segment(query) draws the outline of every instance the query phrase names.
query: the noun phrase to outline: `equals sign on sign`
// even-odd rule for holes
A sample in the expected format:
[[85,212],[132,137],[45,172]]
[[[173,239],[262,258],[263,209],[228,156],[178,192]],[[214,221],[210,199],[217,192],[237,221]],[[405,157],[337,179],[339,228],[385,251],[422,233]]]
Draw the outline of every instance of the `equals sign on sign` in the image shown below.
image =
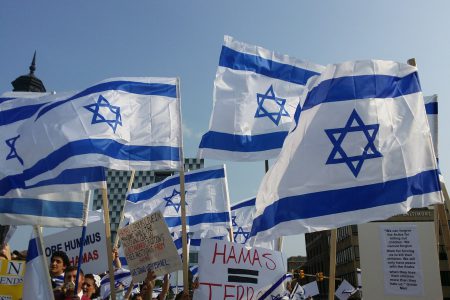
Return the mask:
[[259,271],[244,269],[232,268],[228,268],[228,282],[241,283],[250,283],[257,284],[258,282],[258,277]]

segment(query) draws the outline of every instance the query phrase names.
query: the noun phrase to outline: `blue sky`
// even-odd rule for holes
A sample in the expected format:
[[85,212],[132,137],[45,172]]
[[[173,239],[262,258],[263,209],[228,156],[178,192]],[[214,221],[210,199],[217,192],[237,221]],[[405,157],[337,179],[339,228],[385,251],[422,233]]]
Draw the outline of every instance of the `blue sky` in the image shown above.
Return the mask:
[[[441,169],[445,176],[450,167],[450,161],[446,154],[450,152],[450,142],[446,139],[445,128],[449,128],[449,120],[445,117],[450,111],[449,97],[450,61],[447,57],[450,52],[449,18],[450,1],[394,1],[390,0],[372,1],[349,0],[337,1],[271,1],[261,0],[195,1],[114,1],[47,1],[2,1],[0,8],[0,93],[12,89],[10,82],[20,75],[27,73],[33,52],[37,51],[37,76],[44,81],[47,90],[57,92],[79,90],[106,78],[120,76],[133,76],[180,77],[184,128],[185,157],[195,156],[201,135],[207,130],[212,106],[213,83],[224,34],[230,35],[239,40],[319,64],[325,64],[358,59],[387,59],[405,62],[409,58],[416,57],[424,95],[438,93],[440,101],[440,137]],[[236,202],[255,195],[264,172],[264,162],[251,163],[227,163],[231,201]],[[286,239],[286,255],[305,254],[304,243],[301,237]],[[17,243],[18,247],[26,248],[26,243]],[[207,161],[207,165],[217,164],[217,161]],[[20,240],[27,240],[29,236],[23,236]]]

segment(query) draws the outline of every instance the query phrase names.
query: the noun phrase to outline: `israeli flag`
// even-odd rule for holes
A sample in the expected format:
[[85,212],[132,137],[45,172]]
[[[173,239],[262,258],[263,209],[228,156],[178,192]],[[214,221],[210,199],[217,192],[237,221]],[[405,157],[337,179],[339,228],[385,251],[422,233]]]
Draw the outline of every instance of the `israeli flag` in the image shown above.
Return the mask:
[[[201,237],[220,236],[228,234],[227,228],[230,228],[229,200],[225,166],[217,166],[193,171],[185,174],[185,191],[187,226],[187,231],[192,232],[201,233]],[[170,232],[178,233],[181,229],[181,208],[180,185],[179,175],[174,175],[167,178],[161,182],[149,185],[139,189],[133,189],[126,195],[126,202],[124,206],[124,219],[132,223],[158,210],[161,211],[164,216]]]
[[[116,290],[122,288],[127,289],[130,287],[132,280],[131,272],[129,270],[122,268],[114,270],[114,286]],[[100,293],[101,299],[105,299],[109,297],[111,293],[110,286],[110,282],[109,275],[107,274],[101,279],[100,286]]]
[[26,262],[26,269],[24,279],[22,299],[24,300],[45,299],[54,299],[52,287],[49,284],[49,280],[44,280],[43,276],[48,273],[48,270],[44,264],[44,261],[46,264],[46,260],[43,256],[43,253],[40,251],[39,240],[33,233],[30,239],[28,247]]
[[291,281],[293,277],[292,274],[288,273],[280,277],[276,282],[271,285],[263,292],[259,295],[257,299],[260,300],[280,300],[289,299],[290,294],[286,287],[287,283]]
[[321,75],[308,83],[308,92],[301,100],[301,108],[297,122],[288,136],[278,159],[263,179],[256,198],[256,211],[251,236],[262,240],[279,236],[323,230],[388,218],[394,215],[406,213],[411,208],[423,207],[442,202],[436,161],[416,67],[390,61],[368,60],[329,65]]
[[[41,108],[35,117],[24,124],[19,131],[20,137],[16,142],[17,148],[22,154],[24,168],[31,168],[38,173],[35,177],[26,181],[27,186],[41,180],[54,178],[66,169],[99,166],[121,170],[179,169],[181,136],[180,121],[180,104],[177,92],[177,78],[112,78],[77,93],[57,99]],[[26,152],[25,149],[34,149]]]
[[[30,224],[53,227],[64,227],[81,226],[84,206],[84,195],[83,191],[100,187],[105,179],[104,170],[100,167],[67,169],[54,179],[39,181],[29,186],[24,185],[26,180],[35,176],[37,169],[24,169],[24,162],[23,157],[25,152],[33,152],[28,149],[24,151],[17,148],[17,142],[21,137],[19,127],[25,122],[35,117],[39,109],[52,100],[48,97],[40,98],[19,98],[1,103],[0,109],[0,223],[13,225]],[[60,193],[62,191],[74,191],[70,192]]]
[[234,242],[246,245],[250,247],[259,247],[273,250],[277,250],[278,245],[278,241],[274,240],[270,241],[259,241],[256,243],[250,243],[250,236],[253,220],[255,216],[256,210],[255,201],[256,203],[256,198],[252,198],[240,202],[231,206],[231,217],[233,229]]
[[209,158],[222,160],[245,161],[265,160],[276,157],[280,151],[291,124],[300,97],[309,78],[320,73],[325,67],[303,61],[256,46],[237,41],[229,36],[225,35],[214,84],[213,109],[210,121],[209,131],[203,135],[199,148],[198,156],[202,158]]

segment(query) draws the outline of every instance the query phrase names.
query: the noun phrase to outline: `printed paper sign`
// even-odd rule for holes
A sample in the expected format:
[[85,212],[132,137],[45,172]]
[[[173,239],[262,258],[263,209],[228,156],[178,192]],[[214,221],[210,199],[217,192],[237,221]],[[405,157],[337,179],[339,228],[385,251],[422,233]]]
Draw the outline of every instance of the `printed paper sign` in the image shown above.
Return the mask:
[[201,244],[199,256],[199,288],[194,291],[194,300],[217,299],[257,300],[269,286],[275,284],[277,280],[285,274],[286,266],[281,252],[260,248],[248,248],[240,244],[210,239],[203,239]]
[[26,262],[17,260],[0,260],[0,299],[17,300],[22,299],[23,277],[24,279]]
[[308,297],[312,297],[318,295],[319,295],[319,290],[318,285],[316,281],[313,281],[309,283],[302,286],[304,291],[304,296],[307,300]]
[[148,271],[153,270],[157,276],[169,273],[182,269],[182,263],[162,214],[158,211],[139,220],[123,228],[119,229],[118,233],[122,242],[125,256],[134,282],[139,282],[144,280]]
[[[86,230],[86,236],[83,249],[82,262],[82,269],[84,274],[93,273],[98,274],[103,272],[108,269],[108,260],[105,239],[106,241],[104,224],[101,220],[93,223],[88,223]],[[68,255],[71,265],[77,265],[81,242],[82,227],[75,227],[50,235],[44,237],[45,254],[49,263],[53,252],[58,251],[64,251]]]
[[420,259],[419,245],[417,229],[415,225],[399,225],[395,226],[380,226],[381,242],[381,249],[383,261],[385,294],[389,295],[420,296],[424,294],[423,277]]

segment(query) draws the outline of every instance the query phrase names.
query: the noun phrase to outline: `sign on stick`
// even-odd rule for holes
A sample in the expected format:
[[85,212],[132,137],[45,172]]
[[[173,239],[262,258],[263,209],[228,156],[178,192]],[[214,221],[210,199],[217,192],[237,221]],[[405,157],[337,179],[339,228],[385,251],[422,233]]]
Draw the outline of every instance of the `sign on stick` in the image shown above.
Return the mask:
[[215,299],[225,299],[256,300],[271,286],[280,278],[285,274],[286,266],[281,252],[260,248],[248,248],[240,244],[210,239],[203,239],[201,245],[199,256],[199,288],[194,291],[194,300]]
[[134,282],[139,282],[144,280],[148,271],[152,270],[157,276],[169,273],[182,269],[182,263],[162,214],[158,211],[139,220],[123,228],[119,229],[118,233],[122,242],[126,259],[133,278]]

